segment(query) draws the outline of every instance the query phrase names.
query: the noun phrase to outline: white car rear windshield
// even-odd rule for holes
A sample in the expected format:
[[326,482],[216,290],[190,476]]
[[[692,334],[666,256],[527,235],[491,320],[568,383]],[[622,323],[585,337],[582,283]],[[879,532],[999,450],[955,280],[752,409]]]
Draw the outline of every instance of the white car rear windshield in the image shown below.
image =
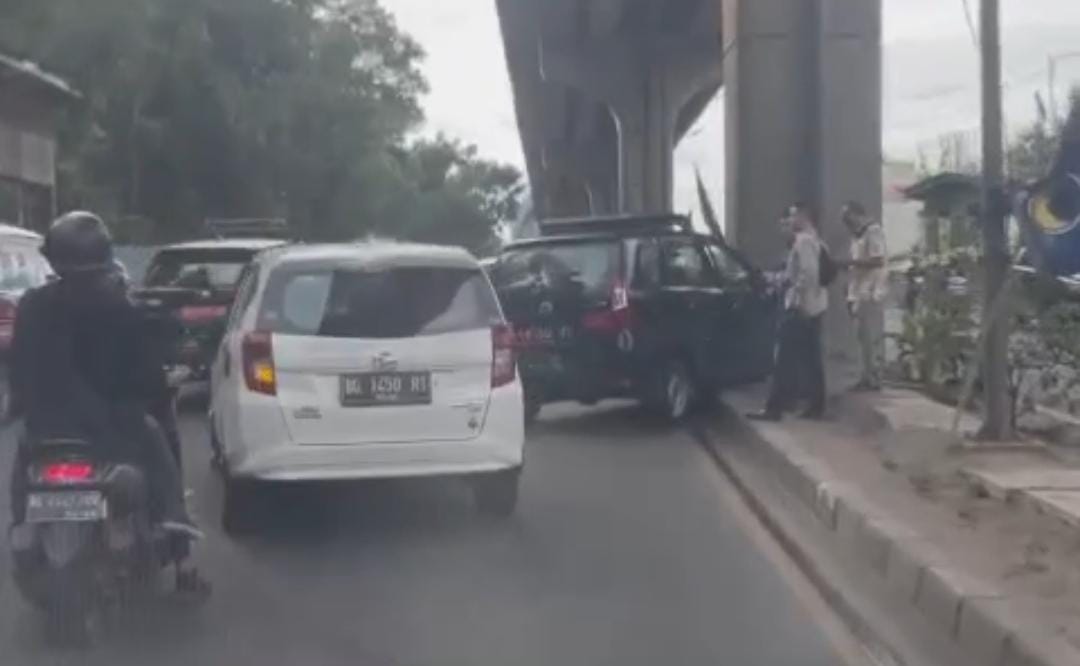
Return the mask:
[[501,316],[493,291],[481,270],[433,267],[399,267],[375,271],[332,269],[276,270],[268,280],[257,324],[260,330],[283,334],[349,338],[389,339],[435,335],[490,327],[500,322]]

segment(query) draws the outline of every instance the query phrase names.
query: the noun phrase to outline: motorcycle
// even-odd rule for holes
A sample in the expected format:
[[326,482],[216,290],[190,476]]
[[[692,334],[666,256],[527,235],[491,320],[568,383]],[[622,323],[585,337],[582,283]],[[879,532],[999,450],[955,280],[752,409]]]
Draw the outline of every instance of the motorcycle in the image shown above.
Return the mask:
[[36,441],[24,448],[24,470],[27,482],[24,521],[11,529],[10,537],[16,585],[25,599],[44,613],[47,640],[60,645],[84,645],[90,643],[105,619],[142,595],[156,593],[161,574],[171,566],[175,567],[176,593],[200,602],[209,596],[209,588],[194,569],[186,570],[180,564],[188,556],[188,541],[165,532],[153,524],[149,514],[148,491],[144,472],[135,465],[101,459],[86,441],[67,439]]

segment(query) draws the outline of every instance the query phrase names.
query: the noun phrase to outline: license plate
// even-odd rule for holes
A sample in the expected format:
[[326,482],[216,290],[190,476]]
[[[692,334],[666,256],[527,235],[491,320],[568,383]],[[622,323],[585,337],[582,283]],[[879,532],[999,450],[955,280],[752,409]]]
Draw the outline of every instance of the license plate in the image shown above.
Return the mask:
[[558,327],[544,326],[536,326],[521,329],[517,334],[519,344],[524,347],[537,347],[550,346],[568,342],[574,338],[574,331],[572,327],[563,325]]
[[66,491],[64,492],[42,492],[29,494],[26,507],[26,521],[30,523],[53,522],[82,522],[104,520],[107,516],[107,508],[105,499],[100,491]]
[[342,405],[348,407],[388,406],[431,404],[431,372],[390,372],[388,373],[370,373],[346,375],[342,376],[340,393]]
[[563,359],[559,354],[555,353],[540,351],[522,353],[519,361],[521,365],[531,371],[551,373],[562,373],[565,369],[565,365]]

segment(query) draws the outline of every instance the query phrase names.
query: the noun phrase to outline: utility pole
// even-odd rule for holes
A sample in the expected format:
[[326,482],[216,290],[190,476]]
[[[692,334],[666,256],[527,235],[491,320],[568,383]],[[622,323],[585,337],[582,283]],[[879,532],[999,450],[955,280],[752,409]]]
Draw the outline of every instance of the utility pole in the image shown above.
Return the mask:
[[984,339],[982,364],[984,394],[982,438],[989,441],[1003,441],[1012,437],[1011,408],[1008,368],[1009,315],[1004,291],[1010,262],[1006,239],[1002,90],[1000,26],[1000,0],[981,0],[980,26],[982,86],[982,151],[983,155],[982,196],[982,231],[985,268],[985,283],[982,318]]

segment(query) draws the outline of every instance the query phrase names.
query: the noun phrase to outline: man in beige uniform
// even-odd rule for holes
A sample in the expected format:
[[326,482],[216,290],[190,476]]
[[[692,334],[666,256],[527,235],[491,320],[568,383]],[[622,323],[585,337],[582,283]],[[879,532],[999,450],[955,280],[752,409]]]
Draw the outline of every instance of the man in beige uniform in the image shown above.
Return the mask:
[[884,312],[884,302],[887,295],[887,250],[885,236],[882,226],[867,215],[864,207],[858,202],[852,201],[845,205],[843,212],[843,222],[852,235],[851,260],[842,263],[849,269],[848,309],[855,322],[861,355],[862,371],[861,378],[854,388],[858,390],[876,391],[881,389],[884,351],[882,331]]
[[804,418],[819,419],[824,415],[826,394],[822,339],[822,318],[828,307],[828,291],[821,283],[820,259],[823,247],[810,208],[800,203],[791,207],[782,222],[791,242],[783,277],[784,291],[784,310],[779,330],[772,381],[764,410],[747,415],[753,420],[779,421],[801,398],[806,401]]

